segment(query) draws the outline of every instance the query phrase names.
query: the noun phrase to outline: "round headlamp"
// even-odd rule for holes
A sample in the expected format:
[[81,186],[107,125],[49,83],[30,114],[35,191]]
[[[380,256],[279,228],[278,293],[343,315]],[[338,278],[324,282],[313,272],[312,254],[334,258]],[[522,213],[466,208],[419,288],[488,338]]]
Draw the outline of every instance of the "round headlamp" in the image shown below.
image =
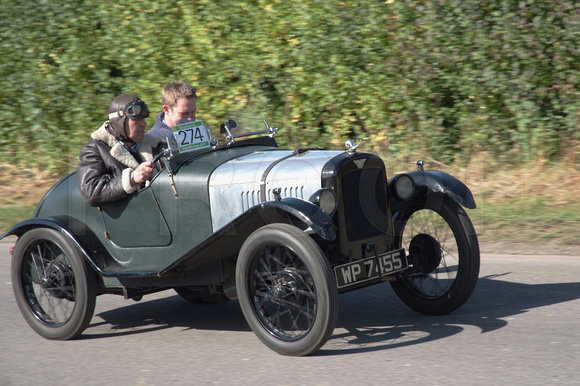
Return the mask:
[[403,200],[407,200],[413,196],[415,188],[414,180],[408,175],[403,175],[398,178],[395,185],[396,193],[399,198]]
[[335,195],[333,191],[326,189],[320,189],[311,197],[311,201],[317,205],[325,212],[331,216],[335,213],[338,206],[338,202]]

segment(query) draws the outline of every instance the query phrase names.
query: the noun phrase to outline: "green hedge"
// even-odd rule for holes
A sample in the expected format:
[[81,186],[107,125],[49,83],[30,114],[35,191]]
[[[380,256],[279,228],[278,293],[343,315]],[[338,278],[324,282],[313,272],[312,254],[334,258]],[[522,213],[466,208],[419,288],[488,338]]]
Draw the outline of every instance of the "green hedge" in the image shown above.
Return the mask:
[[416,1],[254,0],[187,1],[165,0],[38,0],[33,6],[28,0],[4,1],[0,8],[0,146],[2,150],[0,162],[40,167],[60,173],[74,167],[80,146],[88,140],[90,133],[104,121],[109,102],[120,93],[136,93],[148,102],[154,113],[160,111],[160,87],[172,79],[184,79],[199,89],[198,116],[216,126],[229,109],[247,108],[263,113],[272,125],[281,128],[279,142],[286,146],[321,146],[341,149],[347,137],[367,138],[364,149],[386,156],[419,150],[445,162],[484,150],[505,161],[524,162],[540,157],[555,159],[578,151],[580,114],[580,8],[573,0]]

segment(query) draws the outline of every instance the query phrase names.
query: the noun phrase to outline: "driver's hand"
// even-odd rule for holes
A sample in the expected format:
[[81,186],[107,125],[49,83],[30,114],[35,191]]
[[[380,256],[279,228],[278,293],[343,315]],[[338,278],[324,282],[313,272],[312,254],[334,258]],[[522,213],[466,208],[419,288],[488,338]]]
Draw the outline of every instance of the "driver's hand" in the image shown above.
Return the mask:
[[145,182],[146,181],[151,179],[153,172],[154,165],[151,161],[147,161],[142,163],[134,170],[132,175],[135,182],[140,184]]

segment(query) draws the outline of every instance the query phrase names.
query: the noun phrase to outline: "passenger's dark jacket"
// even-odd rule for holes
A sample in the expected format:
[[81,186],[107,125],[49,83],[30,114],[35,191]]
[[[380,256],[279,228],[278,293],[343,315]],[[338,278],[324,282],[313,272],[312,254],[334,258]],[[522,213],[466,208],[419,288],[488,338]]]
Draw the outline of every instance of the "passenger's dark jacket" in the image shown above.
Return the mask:
[[165,113],[161,111],[156,117],[156,122],[148,133],[149,134],[160,139],[163,143],[167,143],[168,139],[171,147],[177,150],[178,146],[173,133],[173,129],[166,124],[164,120]]
[[156,122],[153,126],[149,132],[149,134],[160,138],[165,141],[167,137],[172,137],[173,133],[172,129],[164,121],[164,117],[165,113],[161,111],[156,117]]
[[[143,186],[132,185],[130,180],[131,172],[141,164],[135,158],[114,136],[107,132],[104,125],[91,134],[91,139],[88,144],[84,145],[80,154],[80,162],[77,167],[77,176],[81,194],[90,205],[97,206],[104,203],[121,199],[130,195]],[[138,152],[143,161],[151,161],[159,144],[159,139],[146,133],[145,138],[139,145]]]

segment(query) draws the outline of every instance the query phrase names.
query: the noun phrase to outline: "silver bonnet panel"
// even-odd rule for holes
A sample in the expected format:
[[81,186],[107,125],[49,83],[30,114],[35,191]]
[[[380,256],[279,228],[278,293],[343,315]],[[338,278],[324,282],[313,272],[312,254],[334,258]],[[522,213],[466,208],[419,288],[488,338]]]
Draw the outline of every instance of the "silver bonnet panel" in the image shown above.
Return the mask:
[[[273,150],[266,152],[257,152],[234,159],[219,166],[210,177],[209,188],[209,193],[213,230],[216,231],[250,208],[260,203],[260,185],[265,171],[273,164],[285,157],[292,155],[292,150]],[[321,188],[321,173],[324,166],[329,160],[344,152],[338,151],[325,151],[317,150],[295,155],[281,161],[273,166],[267,175],[266,184],[266,201],[273,200],[272,189],[281,188],[281,197],[293,197],[308,200],[312,194]]]

